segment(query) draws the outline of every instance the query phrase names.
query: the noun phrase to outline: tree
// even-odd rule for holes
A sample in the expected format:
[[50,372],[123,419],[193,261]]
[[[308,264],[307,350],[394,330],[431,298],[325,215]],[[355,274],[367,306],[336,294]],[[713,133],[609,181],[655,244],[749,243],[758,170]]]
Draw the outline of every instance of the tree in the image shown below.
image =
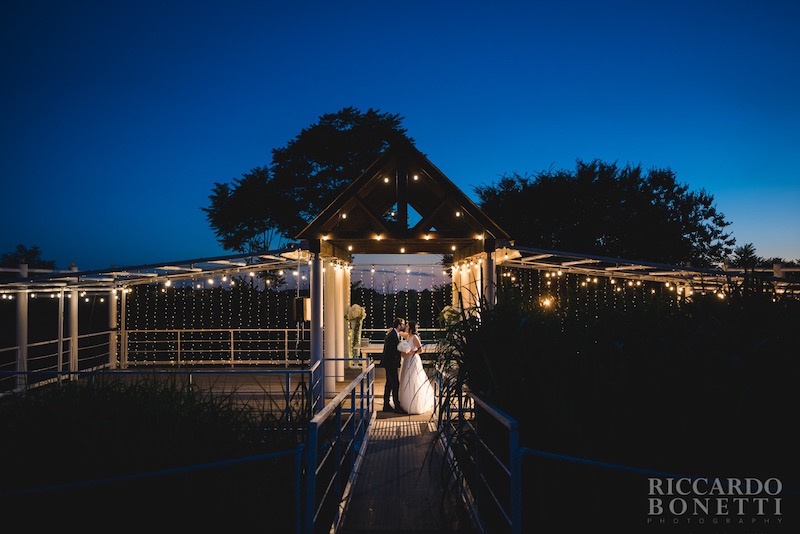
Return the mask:
[[14,268],[18,268],[20,264],[27,264],[29,268],[42,269],[55,269],[56,265],[55,261],[43,260],[41,257],[41,251],[39,247],[35,245],[29,248],[21,244],[17,244],[15,251],[4,253],[0,257],[0,266]]
[[751,242],[746,244],[735,248],[733,252],[733,258],[731,262],[731,266],[753,270],[758,265],[765,261],[757,255],[755,247]]
[[222,246],[230,250],[245,252],[268,249],[292,239],[349,184],[358,177],[394,142],[401,139],[413,142],[401,126],[402,117],[369,109],[365,114],[349,106],[333,114],[322,115],[318,122],[304,129],[284,147],[272,150],[271,166],[255,168],[232,183],[216,183],[210,197],[211,205],[202,209]]
[[246,253],[269,249],[280,244],[281,239],[272,214],[280,207],[281,199],[277,195],[269,194],[272,188],[270,170],[264,167],[258,167],[242,175],[242,179],[234,179],[232,186],[226,183],[216,183],[211,197],[211,207],[202,208],[221,245],[226,249]]
[[722,261],[731,251],[735,241],[724,229],[730,224],[714,205],[712,196],[703,190],[696,192],[689,191],[688,186],[677,183],[675,174],[670,169],[653,169],[645,173],[640,166],[618,167],[616,163],[606,163],[596,160],[589,162],[578,160],[575,171],[543,171],[534,175],[503,175],[497,184],[475,187],[480,207],[513,237],[516,243],[543,248],[647,261],[705,266]]
[[[733,255],[730,259],[730,266],[744,269],[745,273],[749,271],[752,276],[759,270],[768,274],[786,278],[797,279],[799,272],[793,268],[798,267],[798,261],[788,261],[783,258],[779,257],[764,258],[757,255],[755,246],[751,242],[734,248]],[[779,269],[776,272],[775,265],[780,265]]]
[[284,209],[276,214],[277,225],[289,236],[295,236],[315,217],[348,185],[357,178],[394,142],[401,140],[414,141],[406,136],[406,130],[401,125],[403,117],[379,112],[370,108],[365,114],[351,107],[347,107],[334,114],[323,114],[317,123],[305,128],[285,147],[272,150],[272,169],[276,186],[283,197],[290,200],[292,209]]

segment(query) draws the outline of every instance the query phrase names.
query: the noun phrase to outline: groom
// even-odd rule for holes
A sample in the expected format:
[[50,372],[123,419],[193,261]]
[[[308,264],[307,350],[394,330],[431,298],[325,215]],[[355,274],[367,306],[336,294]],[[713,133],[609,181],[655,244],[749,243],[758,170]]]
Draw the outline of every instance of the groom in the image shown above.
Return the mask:
[[[401,355],[397,348],[400,338],[399,333],[405,325],[405,318],[398,317],[393,321],[393,326],[388,332],[385,338],[382,357],[380,365],[385,368],[386,376],[383,411],[394,411],[398,413],[406,413],[400,405],[398,396],[399,392],[399,379],[398,370],[401,364]],[[390,404],[390,396],[394,402],[394,410]]]

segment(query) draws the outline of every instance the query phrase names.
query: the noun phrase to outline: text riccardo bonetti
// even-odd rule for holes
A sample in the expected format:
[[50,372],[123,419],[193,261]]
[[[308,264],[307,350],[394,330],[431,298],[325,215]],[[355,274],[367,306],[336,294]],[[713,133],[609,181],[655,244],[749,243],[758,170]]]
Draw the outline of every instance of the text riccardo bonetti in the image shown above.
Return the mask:
[[657,478],[649,477],[647,524],[654,524],[740,524],[780,524],[782,520],[781,499],[780,495],[783,488],[782,482],[776,478],[759,479],[754,478]]

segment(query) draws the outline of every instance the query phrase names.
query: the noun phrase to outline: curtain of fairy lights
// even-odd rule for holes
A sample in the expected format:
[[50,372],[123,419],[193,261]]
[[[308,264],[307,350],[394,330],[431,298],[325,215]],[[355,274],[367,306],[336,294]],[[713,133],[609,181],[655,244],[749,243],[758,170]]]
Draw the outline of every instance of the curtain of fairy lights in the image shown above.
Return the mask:
[[[197,349],[191,358],[215,359],[226,358],[232,329],[237,343],[237,357],[256,359],[266,351],[254,349],[250,355],[239,347],[258,345],[257,340],[269,339],[271,348],[283,347],[284,329],[294,330],[297,325],[291,321],[295,296],[307,296],[309,292],[309,265],[302,264],[282,274],[286,284],[275,286],[256,274],[246,273],[222,277],[199,277],[179,281],[137,286],[131,289],[126,299],[126,328],[131,332],[129,358],[132,363],[140,362],[173,363],[177,355],[180,334],[182,357],[187,357],[193,346]],[[417,321],[422,329],[439,326],[437,319],[440,312],[450,302],[452,287],[447,281],[440,286],[434,284],[441,266],[412,265],[351,268],[351,282],[355,288],[351,293],[351,302],[362,305],[366,310],[364,329],[383,331],[398,315]],[[275,331],[265,335],[266,330]]]
[[567,273],[556,270],[542,271],[501,266],[498,275],[499,284],[505,289],[516,292],[528,307],[540,307],[553,309],[560,316],[563,330],[567,321],[587,325],[595,323],[611,312],[625,314],[634,312],[644,304],[655,304],[669,308],[680,307],[691,295],[690,290],[677,286],[673,283],[597,276],[577,273]]
[[[441,266],[433,265],[373,266],[367,268],[355,266],[351,271],[351,303],[363,306],[366,311],[364,330],[382,330],[391,324],[395,317],[402,316],[409,320],[417,321],[422,329],[438,327],[438,317],[444,307],[448,305],[452,297],[452,287],[445,271],[440,276]],[[444,280],[443,284],[436,283],[437,280]]]

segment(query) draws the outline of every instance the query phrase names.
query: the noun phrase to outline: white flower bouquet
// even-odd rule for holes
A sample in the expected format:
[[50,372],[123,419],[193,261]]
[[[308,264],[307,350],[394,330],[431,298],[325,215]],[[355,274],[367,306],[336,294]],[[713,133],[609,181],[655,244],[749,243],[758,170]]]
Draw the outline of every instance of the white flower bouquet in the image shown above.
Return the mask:
[[438,317],[441,324],[448,326],[458,322],[461,318],[461,314],[458,309],[453,306],[449,305],[443,308]]
[[350,340],[351,354],[351,358],[358,358],[360,351],[360,340],[363,321],[366,315],[366,312],[364,308],[358,304],[352,304],[344,316],[344,317],[348,322],[348,334]]
[[345,319],[349,321],[358,320],[363,320],[366,315],[365,309],[358,304],[352,304],[345,315]]

